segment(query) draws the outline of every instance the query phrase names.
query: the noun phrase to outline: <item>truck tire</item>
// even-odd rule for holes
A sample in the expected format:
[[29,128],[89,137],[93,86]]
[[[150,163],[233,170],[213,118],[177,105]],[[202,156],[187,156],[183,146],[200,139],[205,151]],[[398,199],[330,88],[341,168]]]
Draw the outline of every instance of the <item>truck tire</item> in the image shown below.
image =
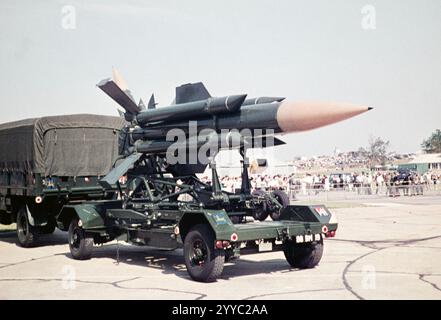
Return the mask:
[[318,242],[308,243],[296,243],[292,241],[286,242],[284,246],[284,253],[287,261],[292,267],[301,269],[305,269],[314,268],[320,261],[322,257],[323,253],[323,239]]
[[207,224],[198,224],[191,229],[186,236],[184,242],[184,259],[187,270],[192,279],[201,282],[211,282],[216,280],[221,274],[223,269],[225,258],[225,253],[223,249],[215,249],[215,238],[213,232]]
[[[257,220],[262,221],[266,220],[269,214],[266,201],[265,201],[261,203],[261,205],[254,210],[253,211],[253,218]],[[264,191],[260,190],[255,190],[252,194],[252,195],[258,197],[258,196],[262,196],[266,193]]]
[[94,241],[93,242],[93,237],[89,236],[82,227],[79,226],[79,218],[75,217],[71,222],[69,226],[68,234],[69,246],[72,257],[77,260],[85,260],[90,259],[92,254]]
[[17,227],[16,229],[17,233],[17,237],[19,245],[23,247],[30,247],[36,244],[38,234],[38,230],[34,226],[30,225],[29,220],[27,214],[27,210],[25,204],[18,209],[16,223]]
[[[288,206],[289,204],[289,198],[287,194],[284,191],[280,190],[274,190],[272,194],[276,199],[283,207],[284,208]],[[281,212],[282,210],[281,209],[270,213],[272,220],[276,221],[280,219]]]

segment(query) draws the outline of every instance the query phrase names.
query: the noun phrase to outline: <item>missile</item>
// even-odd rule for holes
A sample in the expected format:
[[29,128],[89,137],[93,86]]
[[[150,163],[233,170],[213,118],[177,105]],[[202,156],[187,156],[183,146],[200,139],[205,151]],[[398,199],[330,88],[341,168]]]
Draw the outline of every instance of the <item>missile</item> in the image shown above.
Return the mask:
[[[240,148],[242,153],[245,148],[263,148],[285,144],[273,135],[312,130],[348,119],[372,109],[371,107],[343,103],[323,102],[293,102],[281,97],[263,97],[246,99],[246,94],[212,97],[201,82],[185,84],[176,88],[176,94],[173,104],[165,107],[156,108],[153,94],[146,108],[142,100],[137,105],[119,72],[113,70],[113,79],[106,79],[98,83],[98,87],[125,109],[124,118],[131,123],[124,130],[124,148],[121,152],[125,160],[102,180],[103,185],[110,186],[136,162],[142,160],[141,154],[167,156],[177,151],[194,155],[194,151],[205,151],[207,146],[211,155],[216,154],[216,150],[210,150],[213,146],[218,150]],[[198,162],[197,164],[177,164],[170,170],[182,174],[191,174],[203,172],[207,164]],[[183,130],[184,135],[180,132],[170,130]],[[177,132],[176,136],[168,135]],[[203,129],[209,129],[209,133]]]
[[[141,139],[157,139],[159,144],[171,129],[180,129],[189,134],[195,134],[189,130],[189,121],[197,121],[197,133],[204,129],[211,129],[217,132],[234,129],[239,130],[248,129],[258,131],[252,135],[259,135],[272,134],[278,134],[307,131],[336,123],[355,116],[372,109],[371,107],[343,103],[323,102],[298,102],[286,101],[284,97],[262,97],[246,99],[247,94],[234,95],[222,97],[212,97],[201,82],[185,84],[176,88],[175,103],[169,106],[154,109],[155,104],[153,95],[149,102],[149,108],[144,110],[141,103],[136,105],[124,78],[113,68],[113,79],[105,79],[98,84],[99,87],[126,110],[125,115],[126,120],[135,122],[129,133],[132,142]],[[147,149],[151,150],[156,149],[150,145]],[[161,144],[158,148],[163,149]]]
[[187,133],[189,129],[189,120],[196,120],[197,130],[210,129],[218,131],[219,128],[229,130],[235,129],[240,130],[244,129],[257,130],[261,130],[263,134],[270,130],[276,134],[290,133],[306,131],[315,129],[342,121],[360,114],[372,109],[371,107],[342,103],[314,102],[299,102],[283,101],[279,103],[268,103],[243,106],[235,113],[225,113],[217,115],[215,122],[211,117],[193,118],[190,117],[182,121],[163,121],[159,123],[152,124],[147,127],[136,128],[132,133],[136,137],[135,140],[143,137],[152,139],[161,137],[166,135],[169,130],[174,129],[180,129]]

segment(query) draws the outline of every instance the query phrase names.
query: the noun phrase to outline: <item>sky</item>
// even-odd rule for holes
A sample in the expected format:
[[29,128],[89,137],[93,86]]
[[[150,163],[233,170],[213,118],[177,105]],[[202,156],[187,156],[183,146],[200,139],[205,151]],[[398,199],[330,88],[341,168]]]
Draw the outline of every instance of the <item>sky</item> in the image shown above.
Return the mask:
[[113,65],[123,74],[135,98],[147,101],[153,91],[160,105],[166,106],[173,100],[175,87],[184,83],[203,81],[213,96],[246,93],[250,96],[284,96],[291,100],[332,101],[374,106],[374,110],[337,124],[308,132],[291,134],[281,138],[288,144],[278,148],[277,155],[287,160],[294,156],[330,154],[337,148],[345,152],[368,146],[369,137],[380,137],[391,142],[391,150],[403,153],[419,151],[422,141],[441,125],[441,0],[383,0],[379,1],[337,0],[271,1],[267,0],[219,1],[127,1],[105,0],[61,1],[1,0],[0,7],[0,123],[48,115],[83,113],[117,115],[115,103],[95,86],[99,81],[110,76]]

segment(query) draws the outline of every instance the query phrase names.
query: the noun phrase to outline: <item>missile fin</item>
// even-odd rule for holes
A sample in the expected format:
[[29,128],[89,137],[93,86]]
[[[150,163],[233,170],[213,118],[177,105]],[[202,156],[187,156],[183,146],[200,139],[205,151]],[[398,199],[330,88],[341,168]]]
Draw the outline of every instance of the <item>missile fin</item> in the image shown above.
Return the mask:
[[154,109],[156,108],[156,104],[154,94],[152,94],[148,103],[148,109]]
[[141,110],[139,111],[146,110],[146,107],[142,99],[140,99],[138,104],[138,108]]
[[139,160],[142,155],[142,153],[133,153],[124,159],[119,165],[114,168],[103,178],[99,181],[100,184],[103,188],[108,189],[112,189],[115,184],[117,183],[121,176],[122,176],[127,173],[127,172],[134,163]]
[[96,85],[122,107],[130,114],[138,114],[140,110],[136,104],[131,97],[116,84],[113,80],[109,79],[105,79]]
[[190,102],[195,101],[204,100],[210,98],[211,96],[206,88],[202,82],[195,83],[190,83],[182,85],[176,88],[176,94],[175,103],[178,104]]
[[123,111],[118,108],[117,107],[117,111],[119,115],[121,118],[125,118],[124,113]]

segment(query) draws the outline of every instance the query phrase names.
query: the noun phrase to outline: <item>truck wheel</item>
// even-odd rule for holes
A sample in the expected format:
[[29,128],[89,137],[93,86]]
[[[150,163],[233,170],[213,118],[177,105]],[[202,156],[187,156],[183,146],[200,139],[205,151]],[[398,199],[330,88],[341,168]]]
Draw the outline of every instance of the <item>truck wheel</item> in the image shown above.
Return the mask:
[[320,261],[322,257],[323,253],[323,239],[319,242],[311,243],[295,243],[291,241],[286,242],[284,246],[284,253],[287,261],[292,267],[296,268],[305,269],[314,268]]
[[74,259],[81,260],[86,260],[91,258],[93,247],[93,237],[88,236],[83,228],[78,225],[79,221],[78,216],[71,221],[69,228],[68,233],[69,246],[71,254]]
[[26,206],[21,206],[18,210],[16,223],[17,225],[17,229],[16,227],[18,241],[21,247],[30,247],[36,244],[37,238],[38,233],[36,228],[31,225],[30,224],[28,219],[27,214]]
[[[283,208],[287,207],[289,204],[289,198],[287,194],[284,191],[280,190],[274,190],[272,194],[275,199],[283,206]],[[282,209],[281,209],[273,212],[271,212],[271,219],[275,221],[280,219],[280,217]]]
[[184,242],[184,259],[187,270],[192,279],[202,282],[211,282],[216,280],[222,272],[225,259],[225,253],[223,249],[215,249],[215,238],[213,233],[207,224],[200,224],[193,227],[186,236]]
[[[266,201],[263,202],[253,210],[253,218],[260,221],[265,221],[269,214],[267,207]],[[260,190],[255,190],[252,195],[258,197],[258,196],[262,196],[266,193],[264,191]]]

